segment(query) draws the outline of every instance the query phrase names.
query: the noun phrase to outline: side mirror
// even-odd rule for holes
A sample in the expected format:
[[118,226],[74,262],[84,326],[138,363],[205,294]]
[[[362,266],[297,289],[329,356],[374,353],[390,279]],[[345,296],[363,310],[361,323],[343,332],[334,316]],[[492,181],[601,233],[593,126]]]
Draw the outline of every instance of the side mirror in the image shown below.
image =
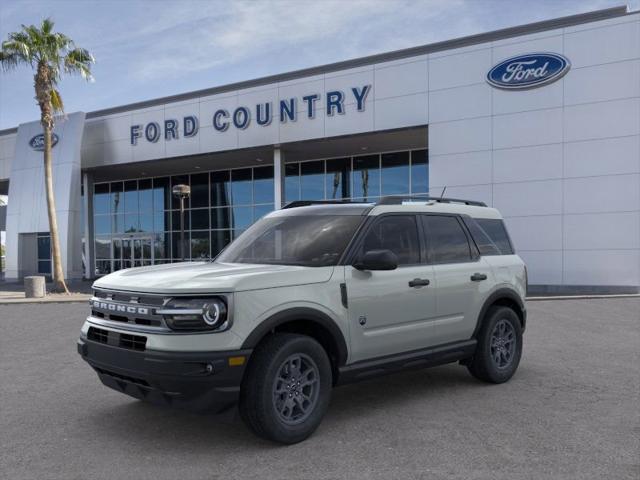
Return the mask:
[[358,260],[353,265],[353,267],[359,270],[393,270],[397,268],[398,264],[397,256],[391,251],[386,249],[380,249],[378,250],[372,250],[368,251]]

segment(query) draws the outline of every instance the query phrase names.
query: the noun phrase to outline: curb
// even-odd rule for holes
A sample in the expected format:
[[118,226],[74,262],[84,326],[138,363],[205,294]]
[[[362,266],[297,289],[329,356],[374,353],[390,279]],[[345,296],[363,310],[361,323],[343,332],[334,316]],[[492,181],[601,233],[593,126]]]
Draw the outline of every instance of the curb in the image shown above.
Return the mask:
[[583,295],[576,295],[554,296],[544,296],[526,297],[526,301],[541,301],[564,300],[571,300],[594,299],[604,299],[627,298],[640,298],[640,294],[609,294],[611,295],[604,294],[592,295],[587,294]]

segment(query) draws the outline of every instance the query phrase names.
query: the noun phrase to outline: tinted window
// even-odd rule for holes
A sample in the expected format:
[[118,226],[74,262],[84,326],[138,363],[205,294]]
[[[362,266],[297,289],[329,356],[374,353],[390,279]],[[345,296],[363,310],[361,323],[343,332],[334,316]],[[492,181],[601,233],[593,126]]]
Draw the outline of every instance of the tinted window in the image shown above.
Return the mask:
[[504,223],[501,219],[475,219],[478,223],[497,247],[503,255],[513,254],[514,251],[507,233]]
[[432,263],[451,263],[466,262],[471,260],[471,253],[469,244],[465,233],[457,218],[450,216],[424,216],[430,254],[430,259]]
[[481,255],[500,255],[501,253],[500,249],[495,244],[475,219],[468,217],[463,220],[470,232],[472,237],[478,248]]
[[367,233],[363,241],[362,253],[372,250],[384,249],[392,251],[398,258],[398,265],[416,264],[420,262],[420,247],[415,217],[411,216],[398,216],[394,215],[380,218]]

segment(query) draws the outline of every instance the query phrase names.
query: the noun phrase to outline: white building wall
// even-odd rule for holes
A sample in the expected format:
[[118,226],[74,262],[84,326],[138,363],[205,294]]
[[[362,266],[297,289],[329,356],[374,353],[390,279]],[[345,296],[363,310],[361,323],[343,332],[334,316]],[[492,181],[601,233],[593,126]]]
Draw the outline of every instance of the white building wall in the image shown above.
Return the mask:
[[0,137],[0,181],[8,180],[9,179],[14,156],[15,155],[16,135],[15,133]]
[[[431,191],[436,194],[447,185],[447,195],[481,200],[500,209],[505,217],[517,250],[529,265],[529,277],[532,284],[565,285],[640,286],[640,14],[555,30],[429,55],[429,130]],[[492,66],[509,57],[520,54],[546,51],[564,54],[573,66],[565,77],[549,85],[525,91],[506,91],[491,88],[484,79]]]

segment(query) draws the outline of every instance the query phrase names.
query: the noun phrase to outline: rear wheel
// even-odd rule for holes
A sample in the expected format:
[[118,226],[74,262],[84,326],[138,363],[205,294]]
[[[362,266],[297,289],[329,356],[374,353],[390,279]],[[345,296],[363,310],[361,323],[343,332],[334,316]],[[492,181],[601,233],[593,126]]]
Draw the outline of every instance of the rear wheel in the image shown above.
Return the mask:
[[522,352],[522,332],[519,318],[512,308],[497,306],[489,309],[477,338],[478,343],[476,352],[467,367],[469,371],[475,378],[492,383],[502,383],[508,381],[514,374],[518,367]]
[[287,333],[271,335],[256,348],[242,384],[239,407],[241,416],[248,427],[261,437],[274,441],[287,444],[297,443],[307,438],[318,427],[329,405],[332,385],[331,366],[327,354],[321,345],[312,338],[302,335]]

